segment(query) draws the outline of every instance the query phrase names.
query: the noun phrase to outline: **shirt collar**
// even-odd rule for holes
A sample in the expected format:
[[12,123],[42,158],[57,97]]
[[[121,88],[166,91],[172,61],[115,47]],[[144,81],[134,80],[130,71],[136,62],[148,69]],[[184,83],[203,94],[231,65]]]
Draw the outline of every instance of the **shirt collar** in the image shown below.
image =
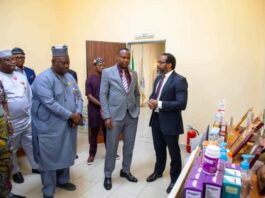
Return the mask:
[[19,72],[23,73],[24,69],[24,66],[21,70],[17,65],[15,70]]
[[167,78],[172,74],[174,70],[171,70],[171,71],[165,74],[165,78]]

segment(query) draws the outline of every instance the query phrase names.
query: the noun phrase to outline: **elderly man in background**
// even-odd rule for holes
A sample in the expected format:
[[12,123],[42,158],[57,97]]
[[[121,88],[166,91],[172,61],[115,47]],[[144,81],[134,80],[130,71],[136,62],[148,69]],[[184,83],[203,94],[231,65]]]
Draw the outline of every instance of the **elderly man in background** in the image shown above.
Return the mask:
[[25,54],[23,50],[23,49],[16,47],[11,50],[13,51],[11,51],[14,56],[16,60],[16,67],[17,65],[16,71],[20,72],[21,73],[25,76],[26,76],[27,79],[30,85],[32,84],[36,76],[34,70],[29,68],[25,66],[24,67],[25,59]]
[[39,165],[43,187],[42,190],[44,198],[53,198],[56,186],[67,190],[72,191],[76,189],[75,185],[69,182],[70,178],[70,166],[72,166],[76,157],[77,137],[77,125],[82,121],[82,112],[83,102],[79,88],[74,78],[69,74],[67,72],[70,63],[67,46],[63,45],[64,46],[56,46],[52,47],[52,66],[48,69],[37,76],[32,85],[33,96],[32,109],[33,142],[34,148],[34,156]]
[[27,80],[24,75],[19,72],[15,71],[16,67],[14,63],[11,65],[3,65],[0,69],[0,81],[1,79],[6,94],[8,99],[8,103],[10,115],[10,120],[13,126],[14,132],[11,137],[13,150],[13,167],[12,171],[13,177],[14,182],[19,183],[23,183],[24,181],[23,175],[21,174],[19,166],[17,161],[17,157],[16,152],[21,145],[25,152],[31,164],[33,173],[38,173],[38,164],[34,161],[32,143],[31,117],[30,106],[31,108],[31,100],[32,94],[30,86]]
[[[11,194],[12,185],[10,180],[11,168],[11,161],[12,155],[11,146],[9,141],[9,137],[12,135],[13,131],[12,125],[9,119],[9,115],[6,94],[2,84],[2,81],[0,81],[0,197],[3,198],[25,198],[24,196],[16,195],[12,193]],[[15,61],[13,56],[12,55],[10,50],[2,50],[4,51],[0,51],[0,68],[13,67],[15,66]]]

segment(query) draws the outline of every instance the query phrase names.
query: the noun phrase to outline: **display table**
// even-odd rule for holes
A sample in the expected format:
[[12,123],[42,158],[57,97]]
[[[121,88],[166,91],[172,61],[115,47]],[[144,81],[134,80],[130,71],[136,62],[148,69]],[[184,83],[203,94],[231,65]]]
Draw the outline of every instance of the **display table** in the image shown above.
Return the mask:
[[[198,156],[200,149],[200,147],[196,147],[196,149],[192,151],[192,152],[188,160],[182,170],[180,175],[173,188],[171,192],[168,196],[168,198],[180,198],[184,197],[184,193],[183,191],[186,180],[192,167]],[[251,191],[250,198],[261,198],[263,197],[258,194],[257,183],[257,176],[254,174],[253,173],[252,180],[252,184],[253,188]],[[265,198],[264,196],[263,198]]]

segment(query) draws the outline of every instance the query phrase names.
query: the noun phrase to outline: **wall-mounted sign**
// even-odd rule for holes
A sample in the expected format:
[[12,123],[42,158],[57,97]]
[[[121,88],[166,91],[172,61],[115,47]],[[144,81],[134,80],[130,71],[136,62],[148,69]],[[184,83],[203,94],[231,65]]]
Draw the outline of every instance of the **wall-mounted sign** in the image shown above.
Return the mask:
[[135,39],[149,39],[154,38],[155,35],[152,33],[153,34],[147,33],[141,33],[139,34],[135,34]]

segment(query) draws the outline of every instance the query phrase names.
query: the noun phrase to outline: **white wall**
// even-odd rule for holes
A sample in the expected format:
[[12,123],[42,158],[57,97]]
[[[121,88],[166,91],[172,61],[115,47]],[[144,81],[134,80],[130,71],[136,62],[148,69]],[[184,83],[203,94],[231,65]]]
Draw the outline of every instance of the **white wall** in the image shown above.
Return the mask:
[[166,51],[175,55],[178,61],[176,71],[187,77],[189,84],[189,100],[187,109],[184,113],[185,125],[190,124],[202,131],[212,120],[216,109],[218,99],[225,99],[227,103],[227,117],[234,115],[236,122],[251,105],[258,111],[262,111],[265,99],[264,95],[265,43],[265,0],[166,0],[162,1],[156,0],[137,0],[133,1],[125,0],[57,0],[53,1],[49,0],[38,1],[30,0],[25,1],[19,0],[1,0],[0,6],[1,26],[0,36],[1,40],[0,49],[16,46],[24,47],[27,53],[27,62],[38,71],[44,70],[50,62],[50,48],[51,44],[64,43],[68,44],[71,57],[71,64],[73,69],[77,70],[82,91],[84,91],[86,61],[85,52],[85,40],[116,41],[126,42],[134,41],[134,33],[155,33],[155,40],[166,39]]

